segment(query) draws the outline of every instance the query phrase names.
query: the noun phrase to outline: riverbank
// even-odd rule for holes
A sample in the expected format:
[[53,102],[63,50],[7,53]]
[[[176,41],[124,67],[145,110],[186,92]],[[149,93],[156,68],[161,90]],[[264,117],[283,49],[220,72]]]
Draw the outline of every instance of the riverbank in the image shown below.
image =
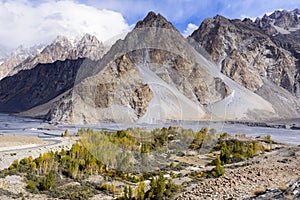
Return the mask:
[[19,160],[25,157],[31,156],[34,158],[38,157],[39,155],[49,151],[59,151],[63,148],[66,149],[70,149],[75,140],[71,138],[54,137],[52,138],[42,139],[38,137],[32,136],[26,136],[4,135],[0,135],[0,171],[10,166],[14,160]]

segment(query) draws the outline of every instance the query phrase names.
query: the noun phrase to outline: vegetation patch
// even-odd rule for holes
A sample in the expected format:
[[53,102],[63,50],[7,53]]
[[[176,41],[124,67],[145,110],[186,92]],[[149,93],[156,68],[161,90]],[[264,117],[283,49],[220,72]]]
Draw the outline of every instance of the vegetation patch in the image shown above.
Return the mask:
[[[96,132],[91,129],[82,129],[78,131],[79,140],[68,151],[63,149],[59,152],[47,152],[34,159],[30,157],[24,158],[19,161],[15,160],[9,168],[0,172],[0,177],[14,174],[22,176],[26,182],[26,191],[35,194],[45,194],[50,198],[75,199],[86,199],[101,193],[119,199],[168,199],[185,189],[181,186],[186,186],[196,181],[200,181],[206,178],[213,178],[221,176],[225,173],[224,165],[230,164],[245,160],[259,154],[264,153],[265,149],[262,143],[243,136],[232,136],[227,133],[218,134],[215,130],[204,128],[197,132],[179,127],[170,127],[147,131],[146,129],[134,128],[112,132],[102,131]],[[90,181],[89,177],[99,177],[95,181]],[[62,136],[70,137],[67,130]],[[271,143],[270,137],[267,143]]]

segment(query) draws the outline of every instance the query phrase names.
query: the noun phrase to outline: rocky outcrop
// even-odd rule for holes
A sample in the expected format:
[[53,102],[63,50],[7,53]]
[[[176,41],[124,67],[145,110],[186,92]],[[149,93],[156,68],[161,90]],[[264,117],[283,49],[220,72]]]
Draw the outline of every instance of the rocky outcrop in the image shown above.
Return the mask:
[[[17,73],[22,70],[34,68],[37,64],[42,63],[52,63],[58,60],[62,61],[68,59],[74,60],[80,58],[88,58],[92,60],[99,60],[104,54],[107,49],[96,37],[89,34],[85,34],[81,39],[73,44],[64,36],[58,36],[51,44],[46,46],[39,51],[37,50],[33,52],[25,54],[19,54],[14,53],[5,61],[1,64],[0,69],[0,80],[6,76],[11,76]],[[36,47],[32,49],[37,49]]]
[[153,98],[153,93],[147,84],[145,85],[144,85],[138,89],[135,90],[130,101],[130,105],[136,112],[138,117],[139,117],[143,116],[146,112],[149,105],[150,100]]
[[255,22],[257,26],[265,31],[277,45],[290,52],[296,59],[295,63],[296,69],[294,76],[294,84],[292,88],[292,91],[299,99],[300,95],[300,55],[300,42],[299,44],[300,38],[300,13],[299,9],[296,9],[292,11],[276,11],[270,15],[265,15],[262,19],[258,18]]
[[293,182],[294,181],[290,181],[285,184],[283,184],[279,187],[273,188],[269,188],[264,191],[261,191],[260,193],[253,197],[247,198],[244,200],[257,200],[272,199],[276,200],[287,199],[300,199],[300,177],[299,179]]
[[31,111],[24,112],[24,116],[29,115],[29,116],[33,114],[39,116],[37,117],[43,118],[50,121],[57,122],[61,122],[72,123],[72,118],[71,118],[73,113],[72,98],[72,89],[70,89],[70,90],[61,95],[57,98],[50,104],[48,108],[46,107],[45,109],[49,112],[46,112],[44,116],[42,116]]
[[[161,15],[150,12],[143,21],[138,22],[135,29],[127,35],[124,41],[118,41],[104,57],[95,66],[93,70],[88,74],[83,75],[78,84],[73,91],[73,110],[72,114],[75,122],[82,123],[96,123],[100,121],[119,122],[145,120],[163,120],[170,119],[174,120],[195,119],[200,119],[204,117],[204,113],[201,104],[203,105],[219,101],[227,97],[230,93],[229,87],[224,83],[222,79],[215,77],[207,71],[202,69],[199,63],[196,63],[193,51],[190,46],[177,30]],[[150,113],[157,109],[156,113]],[[186,99],[182,100],[184,94]],[[54,108],[51,110],[60,110]],[[190,107],[185,109],[182,107]],[[152,116],[155,114],[159,116]]]
[[270,104],[258,96],[240,87],[236,83],[220,74],[216,66],[197,53],[180,33],[161,15],[150,12],[143,21],[138,22],[135,29],[126,36],[124,40],[117,41],[110,50],[95,66],[92,70],[82,70],[78,75],[78,82],[73,90],[73,123],[98,123],[102,121],[113,122],[137,122],[154,123],[171,120],[184,120],[223,119],[224,114],[229,119],[251,119],[255,117],[263,118],[274,117],[274,110]]
[[221,16],[217,16],[212,19],[206,19],[201,25],[190,37],[199,43],[210,53],[212,58],[216,63],[220,63],[221,72],[235,81],[252,91],[255,91],[263,86],[263,82],[261,77],[266,77],[277,85],[284,88],[293,94],[295,94],[293,88],[297,85],[297,81],[294,78],[296,74],[296,59],[291,52],[289,52],[279,46],[253,22],[248,19],[242,21],[238,20],[230,20]]
[[295,31],[300,28],[299,26],[300,22],[299,17],[300,13],[300,9],[296,9],[292,11],[280,10],[282,11],[276,11],[269,15],[265,15],[261,18],[257,18],[254,23],[260,28],[264,30],[268,35],[287,34],[288,34]]
[[135,29],[139,29],[148,27],[163,28],[167,29],[171,29],[175,31],[177,31],[177,29],[168,21],[160,14],[157,14],[151,11],[150,11],[144,19],[136,23]]

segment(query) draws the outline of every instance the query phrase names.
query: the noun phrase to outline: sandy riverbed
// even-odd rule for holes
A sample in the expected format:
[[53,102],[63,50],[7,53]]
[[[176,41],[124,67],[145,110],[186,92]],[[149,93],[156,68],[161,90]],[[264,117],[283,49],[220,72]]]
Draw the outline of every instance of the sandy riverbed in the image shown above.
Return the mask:
[[2,151],[6,151],[14,149],[18,149],[25,148],[33,147],[47,144],[47,141],[43,141],[43,140],[37,137],[31,136],[23,136],[5,135],[0,135],[0,152]]
[[22,136],[4,135],[0,135],[0,170],[9,167],[11,163],[15,160],[19,160],[26,157],[31,156],[34,158],[38,157],[41,154],[50,151],[59,151],[63,148],[66,149],[70,149],[75,140],[70,138],[62,138],[60,137],[47,139],[43,139],[33,136]]

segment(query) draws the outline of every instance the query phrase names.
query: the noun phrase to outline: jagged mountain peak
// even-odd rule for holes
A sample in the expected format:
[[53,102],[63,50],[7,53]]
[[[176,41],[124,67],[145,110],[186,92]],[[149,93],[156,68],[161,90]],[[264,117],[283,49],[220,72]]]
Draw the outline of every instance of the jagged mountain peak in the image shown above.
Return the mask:
[[216,15],[213,19],[216,21],[229,21],[229,19],[227,19],[227,18],[223,16],[218,14],[219,15]]
[[107,50],[101,42],[94,36],[89,34],[85,34],[82,38],[78,40],[74,43],[69,39],[65,36],[61,35],[57,36],[49,45],[38,45],[34,47],[30,48],[25,48],[21,46],[17,49],[11,53],[10,57],[1,64],[0,75],[0,80],[7,76],[11,76],[17,73],[22,70],[34,68],[38,63],[52,63],[58,60],[74,59],[83,58],[81,57],[89,58],[93,60],[99,60]]
[[76,43],[77,46],[85,45],[89,45],[96,46],[102,45],[102,44],[98,39],[97,37],[88,33],[84,34],[86,35],[82,35],[84,36],[77,42]]
[[51,44],[60,44],[62,46],[68,46],[66,47],[72,46],[72,44],[70,40],[65,36],[61,35],[58,35],[52,42]]
[[159,13],[157,14],[152,11],[150,11],[144,19],[138,22],[137,23],[135,27],[136,28],[143,28],[150,27],[163,28],[172,29],[176,30],[176,29],[172,24],[171,22],[170,22],[164,17],[160,14]]
[[269,15],[265,14],[262,18],[258,18],[255,20],[255,24],[260,28],[262,29],[270,35],[279,34],[289,34],[292,32],[299,31],[300,29],[300,13],[299,9],[296,9],[292,11],[282,10],[277,10],[270,14]]

